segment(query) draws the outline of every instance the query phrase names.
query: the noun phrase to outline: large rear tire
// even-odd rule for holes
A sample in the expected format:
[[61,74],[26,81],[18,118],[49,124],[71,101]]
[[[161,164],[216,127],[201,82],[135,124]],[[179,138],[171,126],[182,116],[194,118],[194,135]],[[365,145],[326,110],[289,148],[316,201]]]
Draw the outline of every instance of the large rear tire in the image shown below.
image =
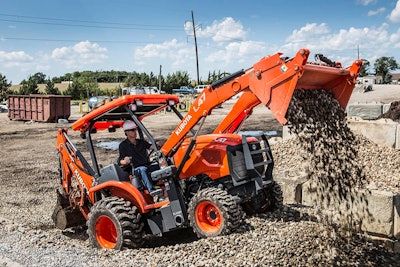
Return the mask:
[[246,213],[246,214],[250,215],[267,212],[271,212],[277,210],[283,209],[283,195],[281,187],[278,183],[274,182],[270,188],[264,189],[259,191],[257,195],[253,197],[250,201],[243,203],[243,207]]
[[89,214],[89,218],[87,222],[89,238],[94,247],[101,248],[121,250],[124,248],[139,248],[143,243],[143,223],[141,220],[141,215],[132,203],[121,198],[115,197],[107,197],[109,198],[102,199],[95,203]]
[[242,212],[240,207],[236,202],[233,196],[228,194],[226,191],[216,188],[207,188],[199,191],[191,200],[189,204],[188,213],[190,224],[192,226],[193,230],[199,238],[210,237],[228,234],[234,231],[241,224]]

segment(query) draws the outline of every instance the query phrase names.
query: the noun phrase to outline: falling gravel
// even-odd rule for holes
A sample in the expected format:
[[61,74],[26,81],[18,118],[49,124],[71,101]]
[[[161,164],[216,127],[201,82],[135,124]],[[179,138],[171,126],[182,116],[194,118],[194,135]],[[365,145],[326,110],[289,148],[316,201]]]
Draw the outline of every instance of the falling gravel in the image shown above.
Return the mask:
[[[352,220],[345,223],[354,224],[350,227],[357,225],[364,215],[368,212],[366,198],[364,193],[355,194],[354,189],[363,187],[366,183],[366,177],[362,167],[357,163],[358,153],[356,149],[359,142],[354,133],[351,131],[346,122],[346,115],[331,91],[322,90],[297,90],[295,91],[287,113],[289,125],[289,131],[297,136],[301,145],[303,151],[307,151],[304,155],[309,161],[309,176],[315,182],[317,193],[317,197],[314,204],[326,208],[336,209],[337,213],[341,216],[340,220]],[[351,213],[350,207],[356,205],[364,207],[362,214],[355,214]],[[341,208],[344,204],[347,208],[343,214]]]

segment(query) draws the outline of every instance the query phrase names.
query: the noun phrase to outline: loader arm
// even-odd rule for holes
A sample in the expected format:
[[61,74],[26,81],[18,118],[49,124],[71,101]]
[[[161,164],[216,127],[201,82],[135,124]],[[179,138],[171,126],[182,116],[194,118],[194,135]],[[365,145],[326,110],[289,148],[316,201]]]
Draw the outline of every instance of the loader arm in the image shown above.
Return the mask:
[[228,116],[225,117],[221,123],[217,126],[213,132],[214,134],[229,133],[235,133],[241,126],[244,122],[252,113],[253,108],[260,104],[262,102],[250,91],[248,90],[243,92],[243,93],[233,106]]
[[[273,55],[264,57],[251,68],[245,71],[238,72],[230,76],[223,80],[209,86],[195,99],[190,109],[172,133],[161,149],[164,154],[170,156],[191,129],[196,126],[201,118],[209,115],[213,109],[243,91],[251,91],[255,98],[246,93],[247,99],[242,101],[245,105],[253,106],[258,101],[271,109],[277,119],[282,123],[286,123],[285,115],[298,79],[302,74],[309,55],[309,50],[301,48],[293,58],[289,60],[285,60],[281,58],[282,53],[277,53]],[[232,114],[230,118],[226,118],[227,121],[232,120],[241,123],[237,118],[239,114]],[[254,104],[246,103],[251,98]]]

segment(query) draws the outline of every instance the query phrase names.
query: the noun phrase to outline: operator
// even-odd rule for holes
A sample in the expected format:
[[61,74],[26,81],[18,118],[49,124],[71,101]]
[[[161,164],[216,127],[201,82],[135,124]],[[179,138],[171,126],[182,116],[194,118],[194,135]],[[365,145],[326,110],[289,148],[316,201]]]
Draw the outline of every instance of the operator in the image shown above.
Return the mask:
[[147,150],[151,148],[152,145],[146,141],[141,139],[137,139],[137,126],[132,120],[126,120],[123,125],[123,129],[127,138],[119,144],[119,155],[118,162],[125,170],[130,171],[131,167],[131,163],[134,169],[133,172],[135,176],[140,176],[151,196],[159,195],[162,191],[161,189],[154,189],[152,183],[149,178],[147,173],[159,169],[159,165],[151,165],[148,156]]

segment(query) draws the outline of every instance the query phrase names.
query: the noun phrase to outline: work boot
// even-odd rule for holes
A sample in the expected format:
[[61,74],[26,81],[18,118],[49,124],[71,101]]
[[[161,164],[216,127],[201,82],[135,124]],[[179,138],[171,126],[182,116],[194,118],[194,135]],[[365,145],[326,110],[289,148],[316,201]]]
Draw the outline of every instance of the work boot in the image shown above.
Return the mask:
[[154,190],[150,192],[150,195],[154,197],[156,195],[162,195],[163,193],[162,189],[154,189]]
[[163,194],[163,190],[161,189],[156,189],[149,193],[153,198],[154,203],[158,202],[162,202],[164,199]]

